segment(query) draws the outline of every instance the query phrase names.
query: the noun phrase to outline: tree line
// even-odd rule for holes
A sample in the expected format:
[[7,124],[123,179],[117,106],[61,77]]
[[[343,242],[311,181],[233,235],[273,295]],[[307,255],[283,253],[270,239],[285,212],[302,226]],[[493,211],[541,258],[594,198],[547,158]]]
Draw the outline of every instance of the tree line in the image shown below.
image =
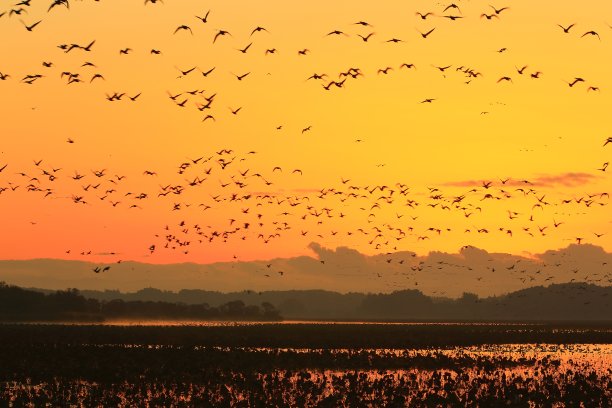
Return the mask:
[[126,301],[121,299],[101,300],[85,297],[76,289],[59,290],[51,293],[44,293],[26,289],[0,282],[0,321],[102,321],[116,319],[175,319],[200,320],[281,320],[280,312],[271,304],[265,301],[259,305],[247,305],[241,300],[233,300],[217,306],[211,306],[207,303],[193,304],[167,302],[161,301]]

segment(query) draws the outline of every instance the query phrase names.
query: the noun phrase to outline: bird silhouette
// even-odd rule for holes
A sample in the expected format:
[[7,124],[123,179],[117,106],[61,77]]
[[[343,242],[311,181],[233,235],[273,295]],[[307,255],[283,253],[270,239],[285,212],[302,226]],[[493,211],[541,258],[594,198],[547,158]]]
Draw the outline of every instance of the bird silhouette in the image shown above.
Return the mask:
[[218,38],[218,37],[222,36],[226,36],[227,35],[232,36],[230,35],[232,34],[225,30],[218,30],[213,39],[213,44],[215,43]]
[[191,34],[193,35],[193,31],[192,30],[189,26],[185,25],[181,25],[177,27],[173,33],[173,34],[177,34],[180,31],[187,31]]
[[429,16],[434,16],[435,14],[431,12],[427,12],[423,14],[424,13],[418,12],[414,13],[422,19],[422,20],[426,20]]
[[494,11],[496,15],[498,15],[502,13],[503,11],[508,10],[509,10],[509,7],[503,7],[499,9],[495,8],[494,6],[490,5],[490,6]]
[[566,81],[569,87],[574,87],[577,83],[584,82],[586,81],[582,78],[578,77],[575,77],[573,81],[569,82]]
[[252,42],[250,43],[243,48],[237,50],[241,52],[241,53],[246,54],[246,53],[250,47],[251,47],[253,43]]
[[32,32],[35,27],[39,25],[42,21],[43,20],[40,20],[30,25],[27,25],[25,22],[21,21],[25,28],[28,32]]
[[359,34],[358,35],[362,40],[364,42],[368,42],[368,40],[376,33],[372,32],[364,36],[363,36]]
[[201,21],[202,23],[206,23],[208,22],[208,18],[211,11],[212,10],[208,10],[203,17],[200,17],[196,15],[195,17]]
[[245,78],[251,73],[249,72],[246,73],[241,75],[232,74],[236,77],[237,80],[241,81]]
[[575,26],[575,23],[573,23],[566,27],[563,26],[559,24],[556,25],[562,29],[564,33],[569,34],[570,30]]
[[435,29],[435,27],[430,30],[424,33],[419,31],[420,34],[423,39],[426,39]]
[[201,71],[200,69],[200,73],[201,72],[203,77],[208,77],[208,75],[212,73],[215,69],[217,67],[214,67],[206,71]]
[[251,31],[250,36],[251,36],[256,33],[261,32],[265,32],[269,33],[269,31],[263,27],[259,26],[257,26]]
[[580,37],[582,38],[586,36],[596,36],[601,42],[601,38],[599,34],[595,31],[587,31]]

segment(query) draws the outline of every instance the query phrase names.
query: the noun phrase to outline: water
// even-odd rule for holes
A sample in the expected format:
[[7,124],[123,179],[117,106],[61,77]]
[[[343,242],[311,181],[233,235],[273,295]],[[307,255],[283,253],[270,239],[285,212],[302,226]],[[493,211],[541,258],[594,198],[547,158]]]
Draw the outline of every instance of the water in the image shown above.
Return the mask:
[[[530,324],[364,324],[352,322],[274,323],[267,322],[195,324],[184,325],[174,322],[166,326],[144,326],[135,324],[121,325],[116,322],[112,325],[2,325],[0,331],[0,406],[70,406],[305,406],[412,406],[467,405],[496,406],[567,406],[607,407],[612,399],[612,345],[609,326]],[[551,342],[524,341],[532,338],[556,340]]]

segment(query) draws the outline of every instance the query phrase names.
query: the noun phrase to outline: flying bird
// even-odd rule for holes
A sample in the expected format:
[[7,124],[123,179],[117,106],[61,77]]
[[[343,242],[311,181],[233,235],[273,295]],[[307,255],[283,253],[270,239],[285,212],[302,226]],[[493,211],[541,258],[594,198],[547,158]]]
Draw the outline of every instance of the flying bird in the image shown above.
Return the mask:
[[192,30],[189,26],[185,25],[181,25],[177,27],[173,33],[174,34],[176,34],[180,31],[189,31],[193,36],[193,32]]
[[419,31],[419,32],[423,39],[425,39],[436,29],[435,27],[430,30],[424,33]]
[[585,80],[583,78],[577,77],[571,82],[565,82],[567,83],[569,87],[573,87],[575,85],[580,82],[585,82]]
[[573,23],[566,27],[563,26],[559,24],[556,25],[562,29],[564,33],[569,34],[570,30],[575,26],[575,23]]
[[600,35],[595,31],[587,31],[580,37],[582,38],[586,36],[595,36],[601,41]]
[[204,17],[200,17],[196,15],[195,17],[201,21],[203,22],[201,23],[207,23],[209,14],[210,14],[211,10],[209,10],[205,13]]
[[416,12],[415,15],[419,16],[422,20],[426,20],[428,17],[429,16],[434,16],[434,13],[430,12],[427,12],[424,14],[420,12]]
[[358,35],[362,40],[364,42],[368,42],[368,40],[376,33],[372,32],[365,36],[363,36],[359,34]]
[[246,53],[250,47],[251,47],[253,43],[251,42],[242,49],[238,49],[241,53],[246,54]]
[[504,11],[507,10],[509,10],[509,7],[503,7],[499,9],[495,8],[494,6],[490,5],[490,7],[494,9],[495,14],[499,15],[500,14]]
[[259,32],[264,31],[269,33],[269,31],[263,27],[259,26],[257,26],[257,27],[253,29],[250,35],[251,36],[256,33]]
[[326,34],[326,36],[337,35],[341,35],[348,36],[347,34],[342,31],[338,30],[334,30]]
[[235,76],[237,80],[241,81],[247,76],[251,73],[249,72],[246,73],[241,75],[232,74]]
[[214,67],[212,68],[207,71],[202,71],[200,70],[203,77],[206,77],[214,71],[216,67]]
[[35,27],[39,25],[42,21],[43,20],[40,20],[30,25],[27,25],[25,22],[21,21],[24,26],[28,32],[32,32]]
[[213,40],[213,45],[216,42],[217,38],[221,36],[230,35],[232,34],[225,30],[218,30],[218,31],[214,37]]

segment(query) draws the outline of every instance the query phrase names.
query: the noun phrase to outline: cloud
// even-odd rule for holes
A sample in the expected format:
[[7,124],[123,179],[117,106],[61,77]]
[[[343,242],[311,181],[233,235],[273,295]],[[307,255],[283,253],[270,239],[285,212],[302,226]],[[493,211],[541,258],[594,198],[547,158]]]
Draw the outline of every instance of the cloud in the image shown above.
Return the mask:
[[612,284],[612,254],[597,246],[572,244],[563,249],[553,250],[527,257],[503,253],[493,253],[471,246],[462,247],[457,253],[432,252],[423,257],[408,251],[368,256],[348,247],[326,248],[314,242],[309,245],[314,255],[260,261],[205,264],[186,263],[165,265],[130,262],[112,265],[109,271],[96,274],[93,269],[97,264],[80,261],[49,259],[19,260],[0,260],[0,280],[21,286],[54,289],[73,287],[84,289],[134,291],[147,287],[153,287],[164,290],[199,289],[226,292],[248,290],[298,290],[321,289],[339,292],[390,292],[403,289],[418,289],[429,295],[459,297],[465,292],[472,292],[482,296],[497,295],[533,286],[572,282],[588,282],[603,286]]
[[471,180],[455,181],[444,183],[445,186],[462,187],[482,187],[484,182],[492,182],[492,186],[533,187],[553,187],[557,186],[572,187],[576,187],[588,184],[593,182],[599,178],[598,176],[590,173],[574,172],[569,172],[553,175],[541,175],[528,179],[510,179],[504,183],[497,179],[483,180]]

